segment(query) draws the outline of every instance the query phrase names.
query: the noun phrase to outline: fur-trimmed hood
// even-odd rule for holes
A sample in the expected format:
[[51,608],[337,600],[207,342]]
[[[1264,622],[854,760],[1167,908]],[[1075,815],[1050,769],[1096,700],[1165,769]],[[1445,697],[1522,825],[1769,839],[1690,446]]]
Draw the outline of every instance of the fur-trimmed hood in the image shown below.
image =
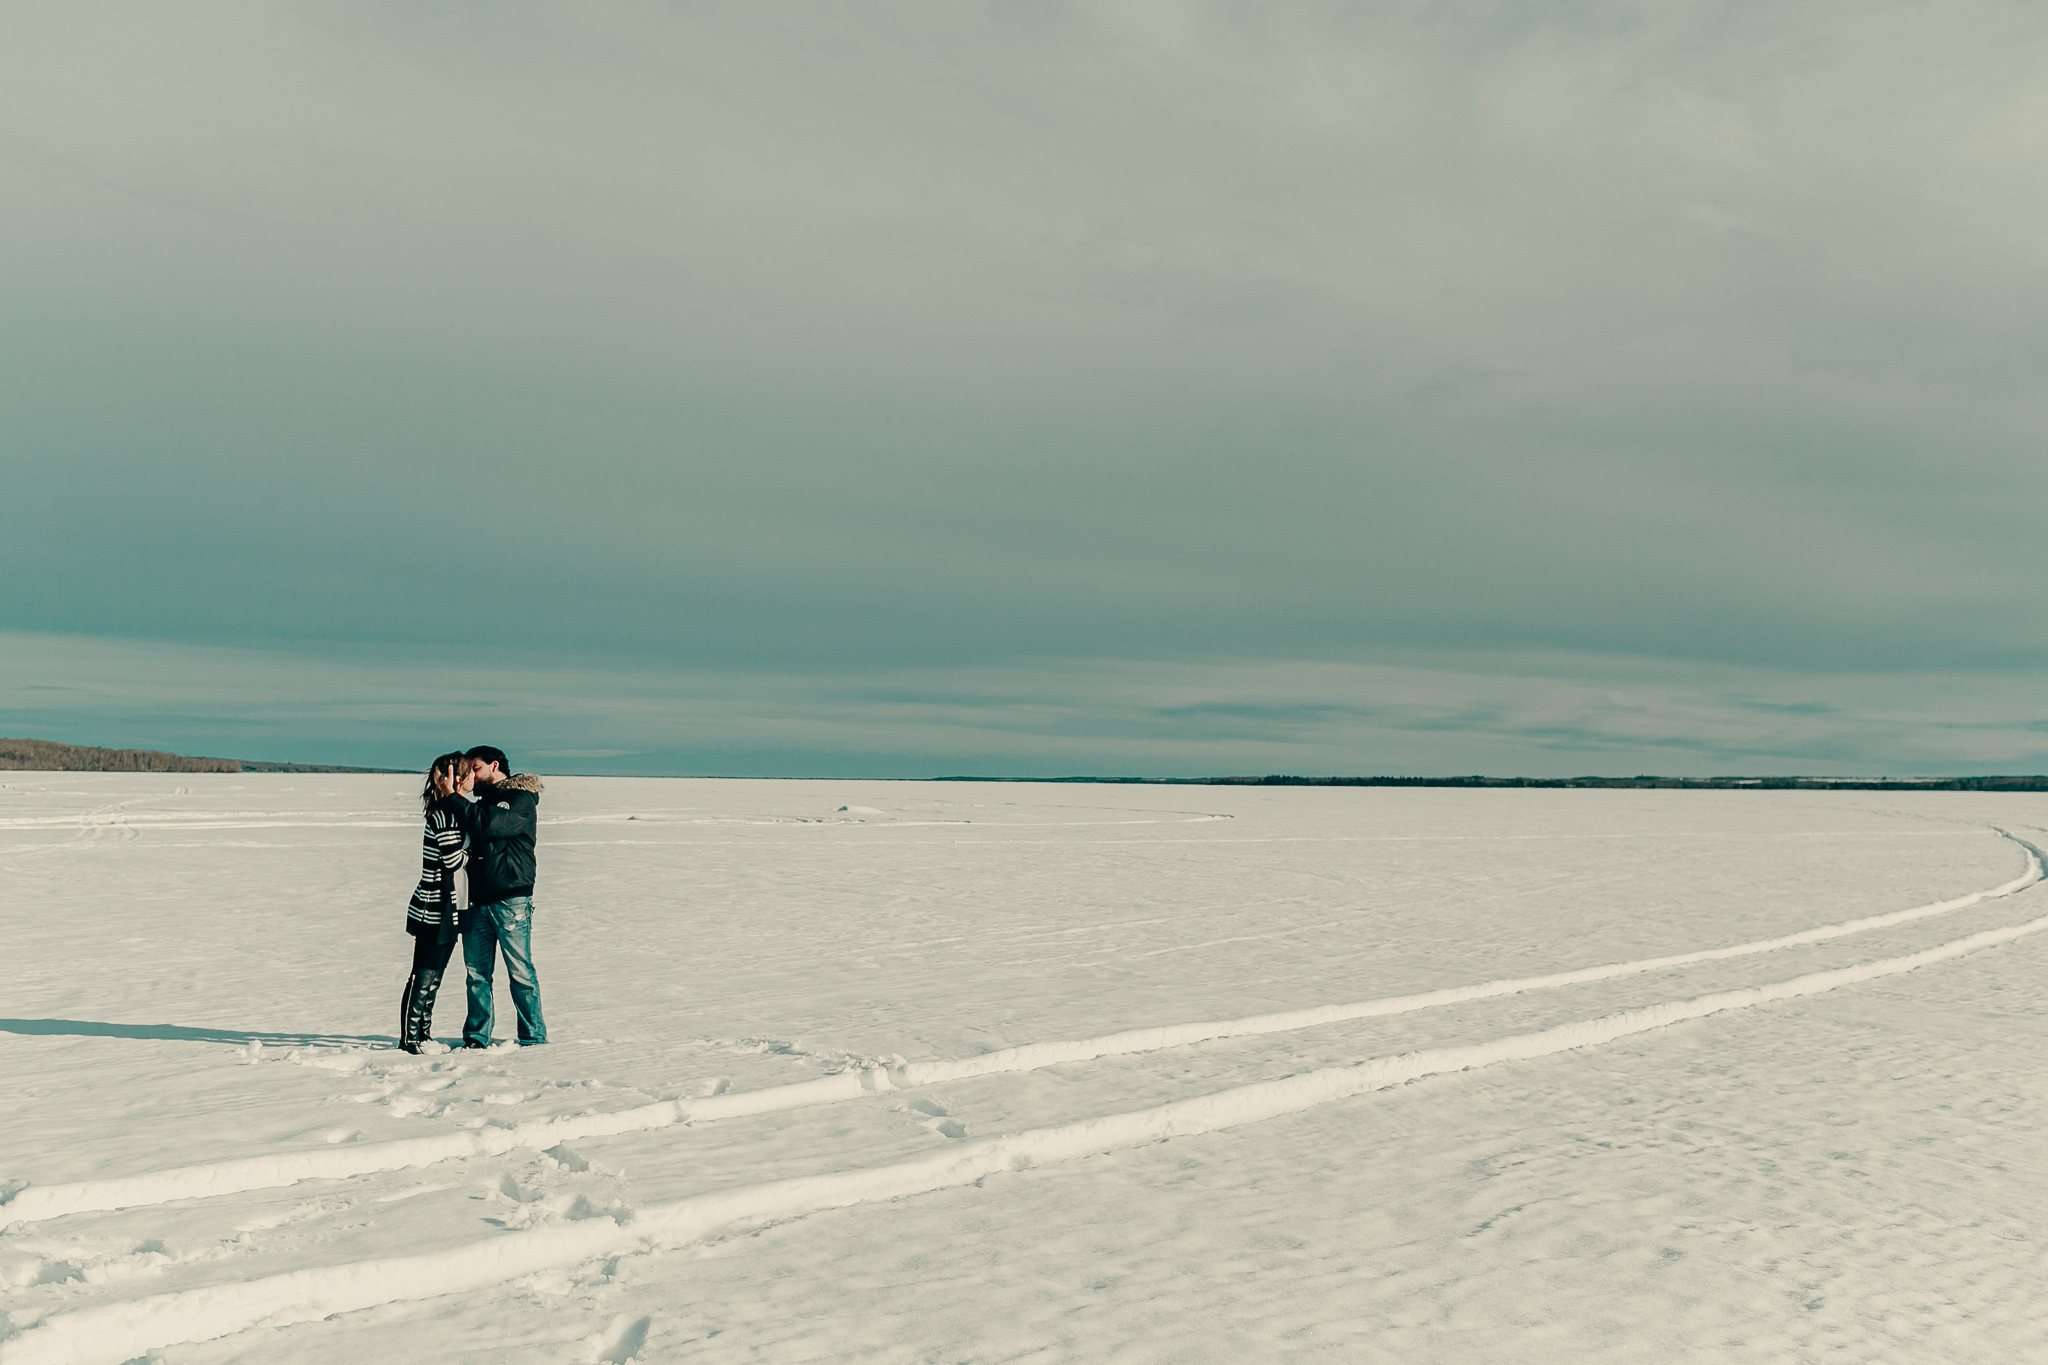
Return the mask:
[[510,774],[495,785],[499,788],[515,791],[527,792],[537,796],[543,791],[543,783],[538,775],[527,773]]

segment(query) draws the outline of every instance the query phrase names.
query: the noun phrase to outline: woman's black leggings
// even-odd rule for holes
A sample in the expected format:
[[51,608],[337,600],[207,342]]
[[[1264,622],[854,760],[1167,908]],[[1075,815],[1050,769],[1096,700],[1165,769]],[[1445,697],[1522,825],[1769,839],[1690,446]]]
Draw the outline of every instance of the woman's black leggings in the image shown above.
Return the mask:
[[444,972],[454,950],[460,938],[451,938],[445,943],[440,942],[438,931],[413,936],[414,945],[411,969],[415,977],[424,969],[437,973]]

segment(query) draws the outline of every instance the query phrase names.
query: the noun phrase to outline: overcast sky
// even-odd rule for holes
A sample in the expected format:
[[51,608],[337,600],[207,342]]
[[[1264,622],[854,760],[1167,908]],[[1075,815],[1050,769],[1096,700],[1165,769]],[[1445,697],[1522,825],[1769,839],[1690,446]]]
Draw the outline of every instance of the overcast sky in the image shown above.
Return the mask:
[[2048,15],[2032,4],[1159,5],[87,4],[16,7],[0,28],[0,733],[273,759],[411,765],[450,745],[494,741],[541,770],[870,774],[2029,772],[2047,770],[2048,512]]

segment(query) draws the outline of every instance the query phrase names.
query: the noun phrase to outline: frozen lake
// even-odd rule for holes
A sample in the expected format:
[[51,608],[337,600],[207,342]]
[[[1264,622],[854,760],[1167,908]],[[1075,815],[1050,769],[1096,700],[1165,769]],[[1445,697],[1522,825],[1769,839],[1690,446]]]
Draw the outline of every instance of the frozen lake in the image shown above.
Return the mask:
[[[2033,883],[2048,797],[1980,794],[1394,790],[550,779],[542,803],[535,941],[552,1044],[410,1058],[392,1045],[410,945],[401,920],[420,863],[416,778],[0,773],[0,884],[8,962],[0,1014],[1,1362],[681,1361],[1335,1360],[2022,1360],[2042,1351],[2048,1109],[2048,892]],[[460,973],[442,992],[436,1036],[460,1031]]]

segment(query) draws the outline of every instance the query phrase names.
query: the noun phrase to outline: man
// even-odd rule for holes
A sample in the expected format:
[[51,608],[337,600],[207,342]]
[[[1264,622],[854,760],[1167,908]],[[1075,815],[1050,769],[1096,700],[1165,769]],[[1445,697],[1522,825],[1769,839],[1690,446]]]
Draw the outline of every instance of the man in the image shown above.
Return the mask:
[[461,927],[468,997],[463,1046],[475,1049],[489,1046],[492,1031],[494,974],[497,954],[502,948],[517,1019],[517,1039],[523,1047],[547,1042],[531,947],[537,806],[543,783],[535,775],[511,773],[503,750],[480,745],[466,752],[467,771],[459,783],[438,779],[436,807],[450,811],[465,832],[469,848],[469,910]]

